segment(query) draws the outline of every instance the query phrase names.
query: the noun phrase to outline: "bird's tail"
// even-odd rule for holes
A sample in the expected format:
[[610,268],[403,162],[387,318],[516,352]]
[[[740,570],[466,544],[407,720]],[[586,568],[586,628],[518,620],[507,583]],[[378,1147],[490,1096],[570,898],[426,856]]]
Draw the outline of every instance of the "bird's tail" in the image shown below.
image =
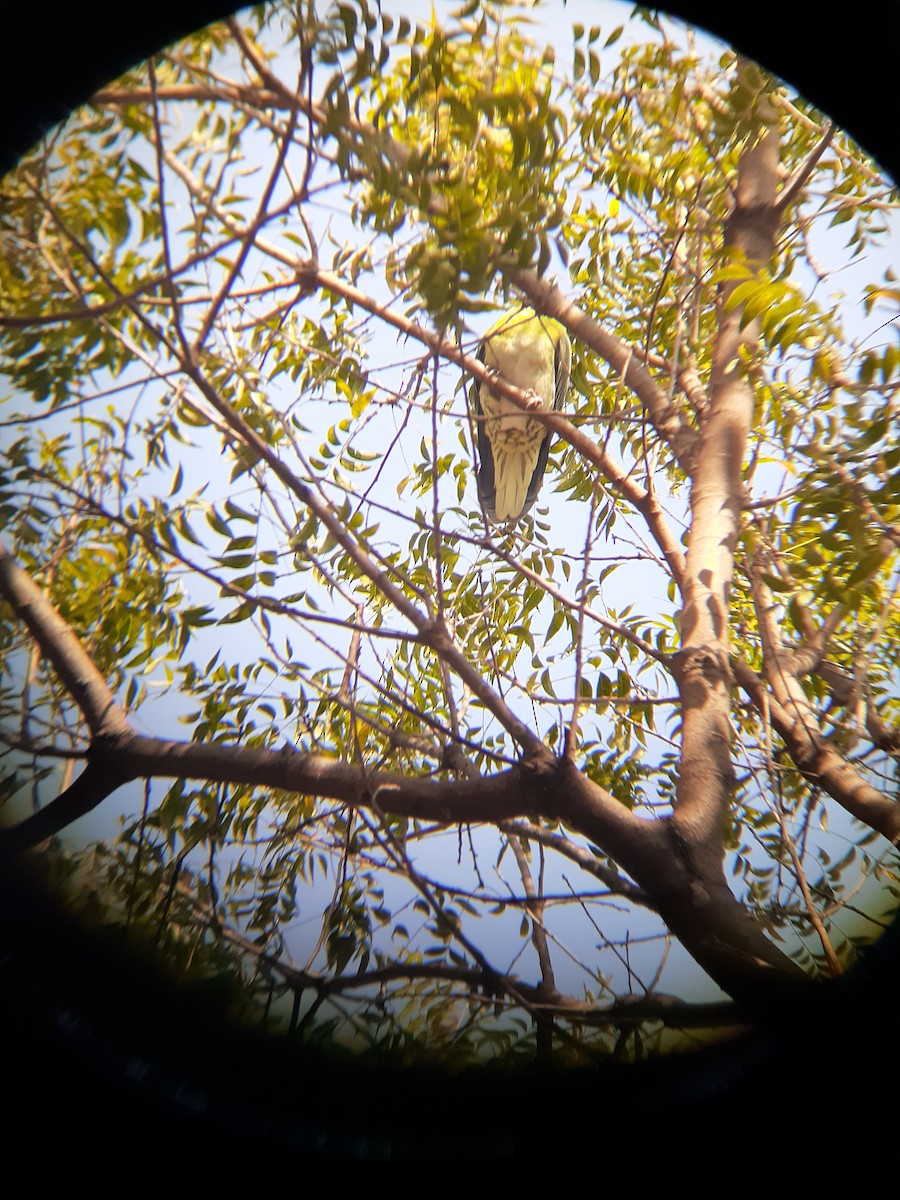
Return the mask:
[[539,444],[528,446],[493,446],[496,490],[495,518],[498,522],[517,519],[525,509],[528,491],[538,460],[540,448]]

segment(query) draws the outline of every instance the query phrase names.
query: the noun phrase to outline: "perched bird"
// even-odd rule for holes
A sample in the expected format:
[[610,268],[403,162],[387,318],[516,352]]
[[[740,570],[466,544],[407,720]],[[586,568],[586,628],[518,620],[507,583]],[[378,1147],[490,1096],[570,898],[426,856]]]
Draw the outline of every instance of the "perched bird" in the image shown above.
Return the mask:
[[[489,385],[475,381],[470,396],[476,420],[479,465],[477,475],[479,499],[487,519],[494,524],[517,520],[537,499],[547,462],[552,431],[512,402],[496,394]],[[531,407],[558,410],[563,406],[568,387],[571,363],[571,344],[564,327],[558,321],[538,315],[530,308],[517,308],[504,314],[485,334],[477,356],[486,367],[495,369],[506,381],[529,393]]]

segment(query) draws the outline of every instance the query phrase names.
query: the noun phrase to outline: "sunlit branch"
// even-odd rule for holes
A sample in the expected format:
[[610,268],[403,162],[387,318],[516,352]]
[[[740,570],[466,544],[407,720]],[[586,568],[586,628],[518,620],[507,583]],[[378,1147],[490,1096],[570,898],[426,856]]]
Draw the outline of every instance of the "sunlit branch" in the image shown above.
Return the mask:
[[835,127],[833,121],[826,121],[820,139],[808,156],[806,160],[797,167],[793,175],[784,183],[782,192],[779,198],[779,206],[782,211],[786,210],[800,194],[822,156],[831,143],[835,132]]
[[115,736],[127,733],[130,729],[124,710],[120,707],[103,677],[68,625],[46,599],[27,573],[16,566],[6,548],[0,542],[0,591],[27,628],[67,689],[83,715],[93,736]]
[[[799,107],[786,94],[775,92],[771,98],[773,103],[788,115],[792,123],[822,137],[824,128],[822,120],[809,115],[804,107]],[[857,154],[844,142],[834,139],[832,130],[831,139],[828,143],[836,157],[847,165],[851,165],[865,177],[869,183],[884,185],[884,179],[870,163]]]

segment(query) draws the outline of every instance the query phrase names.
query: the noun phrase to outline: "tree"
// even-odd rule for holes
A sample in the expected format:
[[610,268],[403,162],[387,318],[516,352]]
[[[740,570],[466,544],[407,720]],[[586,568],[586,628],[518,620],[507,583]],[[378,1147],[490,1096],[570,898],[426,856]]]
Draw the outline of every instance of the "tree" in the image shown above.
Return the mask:
[[[857,261],[890,232],[891,192],[863,154],[812,108],[746,60],[709,60],[684,33],[647,15],[627,32],[574,28],[569,67],[498,5],[419,25],[361,5],[265,7],[185,43],[107,88],[4,181],[2,334],[12,403],[37,405],[7,419],[2,586],[9,851],[41,846],[54,871],[91,879],[100,912],[171,965],[243,980],[232,1001],[282,1019],[299,1036],[468,1062],[476,1058],[638,1056],[764,1015],[846,968],[892,914],[900,811],[890,793],[896,752],[896,346],[886,334],[897,287],[873,278],[861,308],[830,298],[832,262]],[[485,527],[475,501],[469,381],[486,378],[474,350],[498,308],[520,302],[566,325],[575,349],[570,411],[541,418],[558,437],[543,493],[551,510],[504,532]],[[117,796],[124,821],[85,853],[46,842]],[[669,996],[671,938],[701,969]],[[735,1003],[709,1004],[708,978]],[[156,736],[183,717],[191,736]]]

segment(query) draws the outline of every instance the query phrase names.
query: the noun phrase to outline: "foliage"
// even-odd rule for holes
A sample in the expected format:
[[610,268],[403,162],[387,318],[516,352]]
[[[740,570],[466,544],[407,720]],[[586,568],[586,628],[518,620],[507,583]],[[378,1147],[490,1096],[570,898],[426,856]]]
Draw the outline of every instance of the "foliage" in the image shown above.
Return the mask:
[[[888,270],[848,299],[833,289],[878,259],[896,226],[896,197],[861,151],[804,101],[751,65],[643,12],[622,29],[565,28],[565,10],[472,3],[420,22],[362,0],[264,5],[185,42],[102,91],[27,156],[0,189],[4,435],[0,495],[5,544],[74,634],[110,692],[107,707],[83,696],[56,626],[33,625],[8,573],[1,612],[5,822],[91,877],[97,912],[175,969],[238,976],[259,1020],[362,1049],[455,1062],[553,1053],[568,1062],[596,1053],[640,1056],[692,1042],[734,1017],[699,1000],[761,998],[763,960],[782,983],[844,971],[895,912],[897,892],[897,550],[900,545],[897,284]],[[468,391],[479,336],[504,305],[524,302],[566,323],[574,343],[573,383],[537,513],[510,530],[486,527],[477,508]],[[93,823],[66,832],[69,794]]]

